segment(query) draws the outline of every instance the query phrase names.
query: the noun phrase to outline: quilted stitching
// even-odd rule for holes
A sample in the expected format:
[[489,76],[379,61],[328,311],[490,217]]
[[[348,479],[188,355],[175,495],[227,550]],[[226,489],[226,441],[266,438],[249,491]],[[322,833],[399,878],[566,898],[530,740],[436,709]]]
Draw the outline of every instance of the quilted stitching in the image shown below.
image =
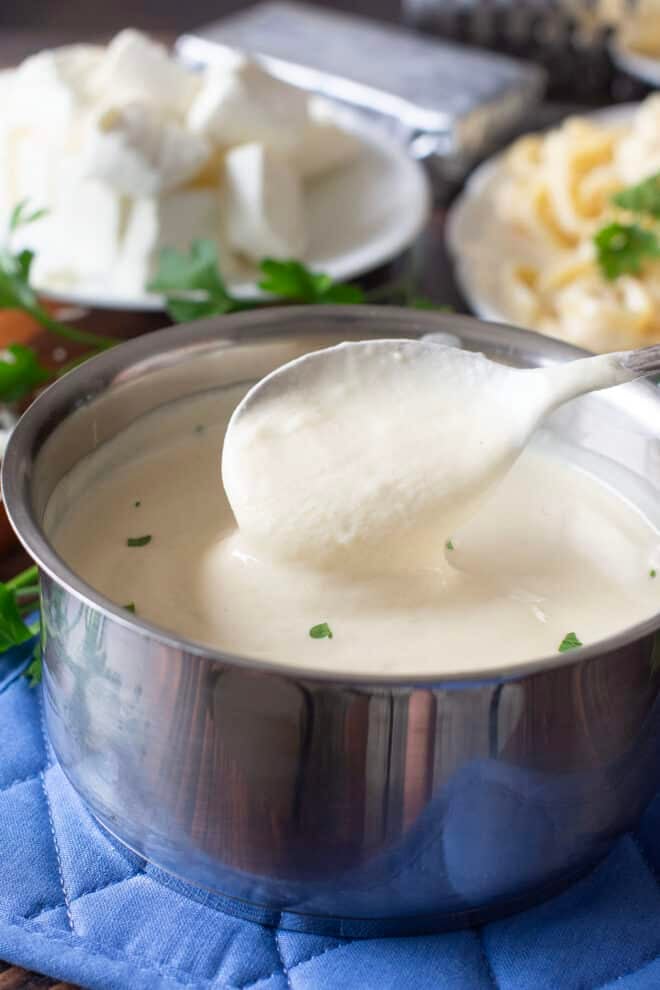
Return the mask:
[[292,990],[291,979],[282,955],[282,952],[277,931],[275,930],[273,933],[274,942],[282,968],[283,974],[286,980],[286,983],[288,990]]
[[[56,904],[44,905],[40,906],[34,911],[24,916],[26,920],[37,921],[44,914],[59,907],[65,907],[68,913],[71,911],[71,906],[78,901],[84,898],[124,883],[134,877],[124,877],[124,878],[107,883],[83,892],[74,898],[65,897],[64,901],[57,902]],[[75,932],[75,926],[71,920],[71,930]],[[140,875],[138,871],[134,876]],[[62,884],[63,895],[64,893],[64,888]]]
[[26,776],[18,777],[11,781],[6,785],[0,789],[0,795],[1,795],[9,791],[14,787],[37,779],[41,777],[43,768],[35,773],[30,774]]
[[486,973],[493,990],[499,990],[498,982],[495,975],[486,947],[483,936],[483,932],[480,928],[477,932],[477,936],[482,957]]
[[[660,838],[652,824],[622,841],[603,866],[557,899],[523,915],[487,926],[481,931],[396,940],[354,941],[276,931],[223,915],[210,897],[186,896],[184,884],[159,884],[158,873],[126,854],[123,877],[116,873],[95,879],[87,874],[74,875],[83,841],[90,844],[88,862],[110,856],[108,841],[90,820],[54,762],[45,734],[39,754],[34,741],[44,717],[34,691],[27,698],[24,683],[12,685],[2,698],[5,716],[7,696],[16,696],[18,718],[33,720],[20,728],[31,750],[21,765],[20,747],[4,748],[0,726],[0,778],[8,781],[0,790],[6,815],[14,808],[40,837],[51,832],[52,860],[42,852],[35,862],[46,897],[19,916],[0,907],[0,950],[4,931],[21,930],[54,946],[79,948],[86,958],[129,963],[141,987],[170,987],[204,990],[311,990],[343,988],[366,990],[446,990],[523,990],[559,990],[556,973],[561,971],[561,986],[590,990],[646,990],[660,985],[660,878],[654,864],[660,863]],[[547,941],[552,931],[594,935],[574,947],[572,970],[564,977],[560,958],[548,959],[559,945]],[[621,940],[621,958],[594,961],[588,953],[602,950],[614,929]],[[133,919],[112,945],[107,939],[107,912]],[[0,894],[11,905],[14,890],[2,883]],[[585,957],[586,976],[581,966],[580,953]]]
[[75,928],[71,912],[71,907],[66,889],[62,867],[61,857],[59,845],[53,822],[51,807],[45,783],[44,773],[42,772],[40,776],[42,789],[46,804],[49,824],[58,867],[58,877],[62,892],[69,926],[72,932],[75,931]]

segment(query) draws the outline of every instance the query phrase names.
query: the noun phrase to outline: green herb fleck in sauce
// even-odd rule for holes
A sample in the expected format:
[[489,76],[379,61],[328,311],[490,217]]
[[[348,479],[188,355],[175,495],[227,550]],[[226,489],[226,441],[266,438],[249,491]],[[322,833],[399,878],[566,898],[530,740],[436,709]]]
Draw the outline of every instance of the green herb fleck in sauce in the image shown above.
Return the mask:
[[573,649],[578,648],[583,646],[583,644],[574,632],[568,632],[558,647],[558,652],[566,652]]
[[128,547],[142,547],[150,543],[152,539],[152,535],[145,535],[137,537],[129,537],[126,542]]
[[314,639],[333,638],[333,634],[329,626],[325,621],[312,627],[309,631],[310,637]]

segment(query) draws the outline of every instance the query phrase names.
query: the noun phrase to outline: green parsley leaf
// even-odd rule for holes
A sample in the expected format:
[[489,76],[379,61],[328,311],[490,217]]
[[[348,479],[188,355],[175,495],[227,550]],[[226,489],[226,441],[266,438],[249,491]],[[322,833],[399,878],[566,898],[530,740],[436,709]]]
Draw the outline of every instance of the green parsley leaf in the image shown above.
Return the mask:
[[141,505],[141,501],[139,500],[135,500],[134,505],[134,507],[140,507]]
[[149,544],[152,539],[152,535],[145,535],[137,537],[129,537],[126,542],[128,547],[142,547]]
[[134,614],[135,614],[136,610],[136,607],[134,602],[130,602],[128,603],[123,605],[122,607],[128,611]]
[[15,594],[6,584],[0,583],[0,653],[31,639],[34,634],[23,620],[20,614],[16,599]]
[[583,646],[583,644],[574,632],[569,632],[563,639],[558,648],[558,652],[564,652]]
[[41,679],[41,667],[40,644],[37,635],[40,625],[39,621],[31,625],[27,624],[21,614],[21,607],[26,611],[34,611],[34,605],[25,601],[22,607],[17,598],[21,597],[34,599],[38,593],[38,586],[34,584],[37,577],[37,569],[34,565],[5,583],[0,583],[0,653],[34,639],[32,659],[24,674],[29,677],[31,687]]
[[327,622],[323,622],[312,627],[309,631],[310,637],[314,639],[333,638],[333,634]]
[[452,540],[447,540],[445,544],[445,548],[449,551],[453,551],[455,548],[453,543]]
[[250,308],[249,304],[230,295],[220,272],[217,248],[213,241],[207,239],[193,240],[188,254],[172,248],[165,248],[160,251],[157,270],[147,287],[148,291],[165,295],[169,313],[176,322],[192,321],[207,316],[234,312]]
[[262,261],[259,266],[263,275],[259,285],[262,290],[276,296],[295,302],[314,304],[330,303],[337,304],[359,304],[365,302],[365,294],[358,286],[335,282],[326,274],[313,272],[300,262],[295,260],[280,261],[268,258]]
[[42,661],[41,650],[38,643],[35,649],[35,653],[31,662],[25,671],[25,675],[28,679],[30,689],[35,687],[42,681]]
[[660,173],[656,173],[644,180],[615,194],[611,199],[614,204],[632,212],[640,214],[647,214],[656,218],[660,219]]
[[657,575],[657,573],[655,569],[651,569],[649,572],[649,577],[651,578],[655,578]]
[[646,259],[660,256],[660,243],[655,233],[634,224],[611,223],[598,231],[594,238],[599,266],[607,279],[612,280],[625,273],[636,274],[640,272],[642,262]]
[[[220,272],[217,248],[214,242],[209,240],[195,240],[187,254],[171,248],[161,249],[156,274],[147,286],[148,290],[165,296],[169,314],[177,322],[191,321],[207,316],[237,312],[263,306],[264,302],[261,298],[239,299],[230,293]],[[263,277],[258,286],[264,291],[290,302],[316,304],[320,303],[357,304],[365,301],[365,295],[359,287],[335,282],[327,275],[313,272],[300,262],[293,260],[283,261],[265,259],[259,264]]]
[[17,402],[39,385],[47,381],[51,376],[50,372],[40,363],[36,353],[32,348],[19,344],[12,344],[3,351],[0,351],[0,402],[7,403]]

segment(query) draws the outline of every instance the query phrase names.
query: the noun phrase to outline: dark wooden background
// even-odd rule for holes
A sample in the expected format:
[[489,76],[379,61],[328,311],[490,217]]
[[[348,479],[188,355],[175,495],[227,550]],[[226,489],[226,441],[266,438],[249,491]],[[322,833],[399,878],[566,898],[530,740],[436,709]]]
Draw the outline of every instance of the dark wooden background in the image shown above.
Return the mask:
[[[235,11],[247,8],[251,4],[232,0],[132,0],[40,0],[0,0],[0,54],[4,63],[13,61],[46,46],[84,40],[103,40],[123,27],[133,26],[161,34],[172,36]],[[317,6],[348,11],[397,22],[400,17],[400,0],[315,0]]]

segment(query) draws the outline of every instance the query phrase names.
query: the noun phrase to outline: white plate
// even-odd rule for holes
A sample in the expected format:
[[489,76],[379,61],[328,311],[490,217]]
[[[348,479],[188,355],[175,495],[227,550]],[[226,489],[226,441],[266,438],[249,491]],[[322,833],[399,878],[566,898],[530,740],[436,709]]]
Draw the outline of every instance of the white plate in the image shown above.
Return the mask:
[[632,76],[637,78],[654,87],[660,88],[660,59],[640,54],[627,46],[615,36],[609,46],[611,58],[616,65]]
[[[448,212],[445,230],[446,244],[454,265],[454,276],[463,296],[473,313],[485,320],[507,323],[515,322],[499,292],[498,263],[506,254],[506,242],[514,235],[493,215],[491,192],[499,178],[508,148],[477,166]],[[579,116],[607,123],[624,123],[632,117],[640,104],[622,104]],[[493,243],[493,265],[485,277],[482,263],[479,279],[472,258],[474,253],[484,254],[483,247]]]
[[[400,143],[355,113],[336,109],[333,115],[339,124],[357,135],[363,148],[355,161],[309,183],[306,189],[306,215],[309,245],[302,261],[312,269],[326,273],[335,280],[344,281],[353,279],[390,261],[413,243],[427,222],[431,208],[430,183],[421,164],[411,157]],[[112,309],[141,310],[158,310],[164,308],[160,298],[146,293],[138,296],[122,297],[79,284],[73,290],[56,290],[46,285],[34,285],[45,297],[75,305]],[[256,287],[258,271],[246,269],[246,280],[228,285],[237,296],[262,295]]]

